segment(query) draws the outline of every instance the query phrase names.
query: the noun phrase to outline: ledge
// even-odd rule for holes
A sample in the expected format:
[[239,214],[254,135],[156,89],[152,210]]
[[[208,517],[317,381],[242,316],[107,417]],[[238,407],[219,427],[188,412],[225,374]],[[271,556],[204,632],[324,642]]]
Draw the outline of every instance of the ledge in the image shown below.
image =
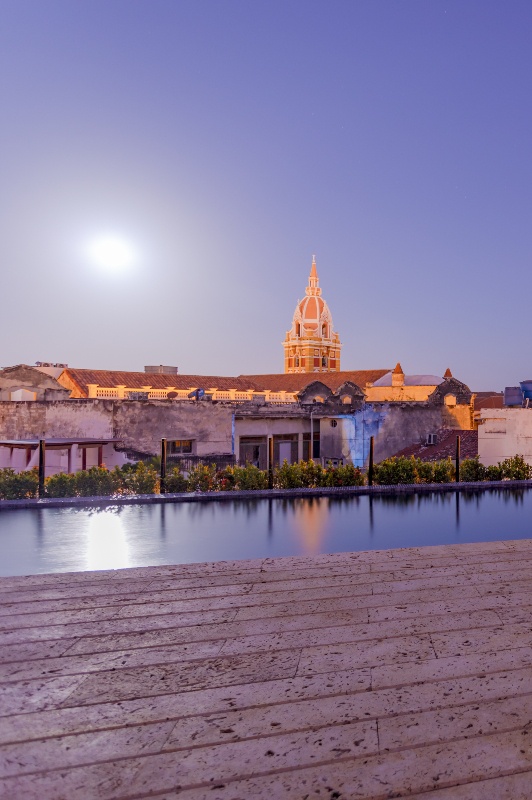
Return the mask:
[[527,489],[532,488],[532,480],[504,480],[506,481],[436,484],[408,484],[365,486],[307,488],[213,492],[135,495],[82,497],[9,500],[0,500],[0,511],[33,508],[85,507],[90,506],[117,506],[143,504],[156,504],[194,502],[202,502],[269,499],[284,499],[304,497],[347,496],[370,496],[468,492],[482,492],[494,490]]

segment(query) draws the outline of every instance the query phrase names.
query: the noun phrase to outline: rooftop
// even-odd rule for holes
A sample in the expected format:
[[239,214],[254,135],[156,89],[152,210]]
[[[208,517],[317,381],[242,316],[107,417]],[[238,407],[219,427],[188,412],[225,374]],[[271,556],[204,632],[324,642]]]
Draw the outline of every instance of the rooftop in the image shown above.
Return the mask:
[[478,430],[462,430],[443,428],[436,431],[436,444],[430,446],[425,442],[413,444],[396,453],[396,456],[402,456],[419,458],[424,461],[436,461],[445,459],[448,457],[454,458],[456,453],[456,439],[458,435],[460,439],[460,453],[461,459],[468,458],[474,458],[478,453]]
[[320,380],[334,392],[345,382],[350,381],[364,389],[368,382],[373,382],[386,373],[386,369],[318,373],[243,375],[233,377],[229,376],[208,376],[202,375],[166,374],[68,368],[65,372],[78,386],[83,393],[87,394],[89,384],[95,384],[104,388],[112,388],[118,386],[141,390],[147,385],[155,389],[165,389],[169,387],[177,389],[187,389],[199,387],[207,389],[216,388],[223,390],[236,389],[242,391],[253,390],[259,392],[264,390],[298,392],[315,380]]
[[155,567],[0,579],[2,601],[0,667],[3,713],[0,731],[3,769],[0,792],[5,798],[52,798],[116,800],[151,796],[189,800],[349,798],[421,797],[425,800],[524,799],[530,797],[532,754],[529,743],[532,652],[530,645],[530,587],[532,539],[266,560]]

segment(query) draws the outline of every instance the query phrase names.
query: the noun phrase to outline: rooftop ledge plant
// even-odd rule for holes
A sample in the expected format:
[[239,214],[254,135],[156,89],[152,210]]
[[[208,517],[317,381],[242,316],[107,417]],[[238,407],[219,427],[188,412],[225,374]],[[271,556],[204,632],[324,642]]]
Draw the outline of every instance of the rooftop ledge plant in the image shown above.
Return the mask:
[[[58,473],[45,480],[45,497],[54,498],[156,494],[160,492],[159,474],[153,466],[139,462],[108,470],[104,467],[96,467],[70,474]],[[166,474],[165,483],[166,493],[247,491],[268,488],[268,473],[251,464],[244,466],[230,466],[218,471],[215,466],[199,463],[186,476],[176,466]],[[367,484],[367,476],[358,468],[351,465],[325,466],[309,461],[290,464],[286,461],[273,472],[273,488],[286,489],[361,486]],[[455,466],[451,459],[433,462],[400,456],[387,459],[374,466],[373,484],[380,485],[449,483],[455,481]],[[532,477],[532,468],[521,455],[516,455],[493,466],[483,466],[477,457],[463,460],[460,465],[460,481],[464,483],[507,480],[526,480]],[[38,469],[16,473],[11,468],[0,469],[0,500],[35,498],[38,494]]]

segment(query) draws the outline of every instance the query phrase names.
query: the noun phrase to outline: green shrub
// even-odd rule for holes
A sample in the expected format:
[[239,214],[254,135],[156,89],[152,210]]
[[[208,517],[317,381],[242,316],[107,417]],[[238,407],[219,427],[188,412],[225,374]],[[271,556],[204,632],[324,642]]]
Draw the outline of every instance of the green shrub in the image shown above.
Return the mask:
[[345,465],[340,465],[336,467],[329,467],[325,472],[323,485],[332,487],[349,486],[362,486],[365,482],[365,478],[360,469],[350,464]]
[[187,481],[187,491],[192,492],[200,491],[203,492],[214,491],[217,489],[216,482],[216,469],[215,465],[206,465],[202,463],[199,463],[190,470]]
[[304,486],[301,470],[298,463],[289,464],[285,459],[283,464],[275,469],[274,474],[274,487],[282,489],[301,488]]
[[77,495],[76,474],[56,473],[45,480],[45,492],[46,496],[56,498],[72,497]]
[[425,483],[429,484],[434,482],[434,462],[423,461],[420,459],[415,459],[416,483]]
[[98,467],[94,466],[87,470],[75,473],[76,494],[83,497],[92,496],[110,496],[120,491],[123,487],[122,473],[118,468],[110,472],[103,467]]
[[17,473],[11,468],[0,469],[0,499],[7,500],[33,498],[38,495],[38,471],[36,468]]
[[434,462],[433,469],[433,483],[449,483],[455,480],[455,467],[450,457],[445,460]]
[[521,455],[516,455],[507,459],[498,465],[500,467],[503,479],[518,480],[525,480],[530,478],[531,472],[530,466],[526,463]]
[[411,484],[416,483],[416,462],[414,458],[409,458],[402,456],[397,457],[392,457],[385,460],[374,466],[374,483],[382,485]]
[[165,483],[166,492],[173,493],[185,492],[187,489],[187,480],[178,467],[174,467],[171,471],[166,474]]
[[486,478],[486,468],[479,460],[478,455],[473,458],[463,460],[460,465],[460,480],[464,482],[473,482],[484,481]]
[[125,470],[117,468],[110,474],[115,476],[118,487],[127,493],[136,494],[152,494],[159,491],[159,477],[157,472],[154,468],[147,465],[142,461],[138,461],[134,470]]
[[232,469],[234,477],[234,489],[242,491],[268,489],[268,472],[260,469],[254,465],[249,463],[244,466],[236,466],[227,469]]
[[501,464],[491,465],[486,467],[486,479],[489,481],[499,481],[503,479]]
[[303,487],[313,488],[327,485],[327,470],[319,463],[310,460],[308,461],[300,461],[299,466]]

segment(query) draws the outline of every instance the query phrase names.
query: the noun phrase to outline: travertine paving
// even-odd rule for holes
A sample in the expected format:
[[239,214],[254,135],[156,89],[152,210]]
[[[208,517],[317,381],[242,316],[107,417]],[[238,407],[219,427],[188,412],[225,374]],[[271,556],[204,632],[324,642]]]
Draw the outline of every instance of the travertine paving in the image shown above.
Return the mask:
[[150,797],[195,800],[409,798],[431,800],[528,800],[532,797],[532,540],[295,558],[200,564],[0,579],[0,798],[31,800],[130,800]]

